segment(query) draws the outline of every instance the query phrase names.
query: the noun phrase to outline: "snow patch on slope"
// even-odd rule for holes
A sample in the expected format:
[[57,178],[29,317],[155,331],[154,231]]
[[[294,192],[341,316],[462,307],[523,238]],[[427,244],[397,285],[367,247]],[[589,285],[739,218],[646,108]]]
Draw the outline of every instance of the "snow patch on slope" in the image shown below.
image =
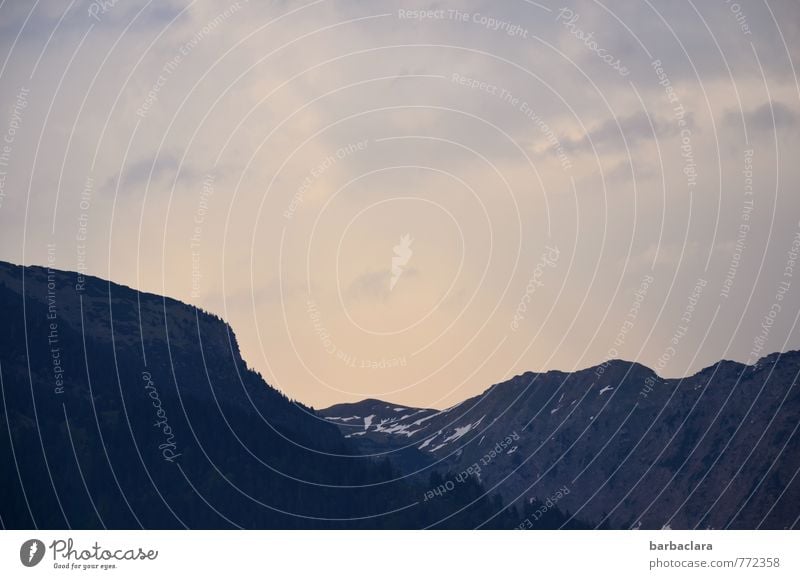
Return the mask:
[[368,430],[372,422],[375,415],[371,415],[364,418],[364,431]]

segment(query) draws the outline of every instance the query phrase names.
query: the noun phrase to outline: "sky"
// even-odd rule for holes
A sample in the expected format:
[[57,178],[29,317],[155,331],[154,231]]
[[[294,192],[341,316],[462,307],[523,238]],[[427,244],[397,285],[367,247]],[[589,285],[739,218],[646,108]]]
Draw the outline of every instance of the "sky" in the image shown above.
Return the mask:
[[617,358],[643,363],[665,377],[683,377],[724,358],[752,364],[767,353],[800,348],[800,167],[796,161],[800,135],[800,6],[794,0],[577,2],[369,2],[360,0],[176,2],[5,0],[0,12],[0,259],[17,263],[54,265],[185,301],[222,316],[235,330],[244,358],[276,388],[315,408],[372,397],[406,405],[445,408],[525,371],[574,371]]

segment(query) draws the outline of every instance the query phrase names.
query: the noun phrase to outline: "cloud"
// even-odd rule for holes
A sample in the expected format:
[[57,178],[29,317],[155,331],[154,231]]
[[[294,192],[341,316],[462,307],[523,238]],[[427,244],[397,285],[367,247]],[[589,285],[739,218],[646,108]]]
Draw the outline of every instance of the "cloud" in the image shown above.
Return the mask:
[[[354,303],[371,301],[372,302],[387,302],[390,298],[392,291],[390,287],[391,276],[391,272],[388,268],[385,270],[373,270],[365,272],[354,279],[348,286],[344,294],[345,298],[348,302]],[[402,278],[409,278],[415,276],[419,273],[417,269],[413,267],[405,267],[402,273]],[[397,283],[402,285],[402,279]]]
[[[608,151],[625,151],[626,142],[629,149],[643,142],[672,137],[679,133],[678,125],[670,120],[655,117],[644,111],[640,111],[624,117],[608,119],[590,129],[588,133],[577,139],[564,138],[563,143],[565,149],[571,152],[587,152],[592,150],[592,146]],[[694,116],[690,113],[685,116],[687,127],[691,130],[695,129]]]
[[800,113],[781,102],[771,101],[743,113],[736,111],[729,111],[725,116],[725,122],[734,127],[741,127],[742,116],[748,131],[767,132],[796,127],[800,118]]
[[[159,187],[167,184],[161,181],[169,177],[174,178],[178,167],[178,157],[171,154],[161,154],[157,159],[145,158],[128,164],[122,171],[123,185],[122,192],[141,192],[144,186]],[[100,189],[114,192],[119,176],[115,175],[107,180]],[[181,180],[189,179],[189,167],[181,166]]]

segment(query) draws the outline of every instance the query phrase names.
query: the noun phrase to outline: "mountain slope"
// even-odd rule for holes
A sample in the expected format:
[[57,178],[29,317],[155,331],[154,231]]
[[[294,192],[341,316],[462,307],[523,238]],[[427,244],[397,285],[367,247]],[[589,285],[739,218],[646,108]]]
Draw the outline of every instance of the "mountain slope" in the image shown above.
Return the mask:
[[430,467],[453,471],[480,470],[474,477],[501,494],[506,502],[545,501],[561,492],[557,505],[594,525],[652,528],[785,528],[795,526],[800,510],[800,443],[797,432],[800,406],[797,381],[800,370],[800,352],[770,355],[752,366],[723,361],[683,380],[664,380],[642,365],[616,360],[578,372],[527,373],[491,387],[483,394],[444,411],[400,407],[377,400],[331,407],[320,412],[365,453],[402,454],[405,472]]
[[[0,344],[0,522],[4,528],[410,528],[433,527],[472,528],[491,520],[487,526],[505,528],[516,526],[525,513],[504,506],[475,482],[434,501],[425,501],[425,493],[441,474],[402,477],[386,459],[357,457],[336,427],[269,386],[242,361],[233,330],[219,318],[178,301],[145,293],[95,278],[38,267],[22,267],[0,262],[0,311],[3,317]],[[557,516],[546,524],[556,527],[565,521]]]

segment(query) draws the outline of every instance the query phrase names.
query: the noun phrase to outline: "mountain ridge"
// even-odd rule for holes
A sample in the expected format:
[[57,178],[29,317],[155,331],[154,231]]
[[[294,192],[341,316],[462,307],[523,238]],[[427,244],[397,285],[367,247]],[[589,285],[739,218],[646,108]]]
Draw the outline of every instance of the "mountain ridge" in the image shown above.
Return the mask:
[[[472,528],[476,527],[719,528],[792,528],[800,518],[800,443],[798,438],[800,354],[796,351],[767,355],[751,366],[723,360],[683,379],[663,379],[641,364],[615,360],[575,372],[525,372],[444,410],[415,408],[374,399],[338,405],[316,412],[274,389],[242,359],[233,329],[219,317],[185,303],[86,276],[86,287],[76,292],[74,273],[37,267],[28,268],[0,263],[0,302],[5,332],[0,335],[0,374],[3,410],[0,414],[0,482],[6,491],[0,501],[0,513],[4,526],[64,528],[220,528]],[[59,355],[54,356],[53,323]]]
[[[646,528],[701,526],[715,528],[763,524],[756,516],[769,510],[777,499],[759,491],[767,480],[773,485],[786,484],[785,495],[800,496],[793,474],[799,469],[797,428],[800,409],[797,380],[800,370],[800,351],[770,354],[751,365],[722,360],[683,379],[662,379],[646,366],[617,360],[570,374],[555,372],[520,374],[442,412],[404,407],[373,400],[366,404],[339,405],[319,411],[364,453],[402,452],[409,470],[425,466],[461,470],[485,460],[480,448],[514,434],[514,444],[491,458],[492,468],[483,470],[482,479],[508,501],[535,500],[555,493],[567,482],[589,486],[588,497],[574,491],[560,503],[570,512],[581,512],[588,523],[623,528],[644,524]],[[606,486],[609,480],[616,480],[626,491],[617,495]],[[704,512],[701,497],[707,497],[717,512]],[[644,479],[660,490],[655,502]],[[753,491],[749,496],[731,483],[738,477],[742,487]],[[772,524],[779,528],[796,522],[792,519]],[[765,505],[747,510],[748,504],[759,501]],[[687,510],[687,500],[698,504]]]
[[[613,358],[571,371],[554,368],[540,371],[526,370],[507,379],[489,386],[479,393],[471,395],[443,410],[457,406],[468,400],[482,395],[495,386],[501,385],[527,375],[535,375],[560,374],[564,375],[595,371],[611,364],[639,367],[652,373],[660,380],[688,380],[711,368],[726,363],[752,368],[775,356],[799,353],[800,349],[791,349],[766,354],[751,364],[736,360],[723,358],[690,374],[671,378],[662,376],[643,362],[621,358]],[[73,271],[39,265],[23,265],[8,261],[0,260],[0,265],[14,267],[33,272],[39,271],[45,273],[49,270],[61,275],[73,275],[85,279],[94,279],[127,290],[144,298],[155,298],[169,304],[194,308],[223,322],[229,329],[233,343],[238,350],[238,343],[235,330],[221,315],[180,299],[162,294],[141,290],[100,277],[81,274]],[[319,409],[314,405],[295,398],[290,398],[296,403],[309,410],[318,411],[326,411],[332,407],[347,404],[359,404],[371,400],[404,407],[404,404],[381,398],[369,397],[363,399],[336,403]],[[271,387],[290,397],[289,395],[270,383]],[[256,368],[248,365],[248,369],[261,374]],[[418,405],[413,408],[424,408]]]
[[[0,305],[4,332],[0,333],[0,477],[0,520],[5,528],[97,529],[174,528],[343,528],[472,528],[488,524],[494,528],[513,528],[528,511],[504,504],[475,481],[431,502],[424,502],[425,494],[444,472],[431,477],[402,475],[385,459],[354,456],[338,428],[272,387],[242,359],[233,329],[221,318],[184,303],[89,276],[76,288],[77,273],[39,267],[26,267],[0,262]],[[566,518],[557,511],[545,525],[562,524]]]

